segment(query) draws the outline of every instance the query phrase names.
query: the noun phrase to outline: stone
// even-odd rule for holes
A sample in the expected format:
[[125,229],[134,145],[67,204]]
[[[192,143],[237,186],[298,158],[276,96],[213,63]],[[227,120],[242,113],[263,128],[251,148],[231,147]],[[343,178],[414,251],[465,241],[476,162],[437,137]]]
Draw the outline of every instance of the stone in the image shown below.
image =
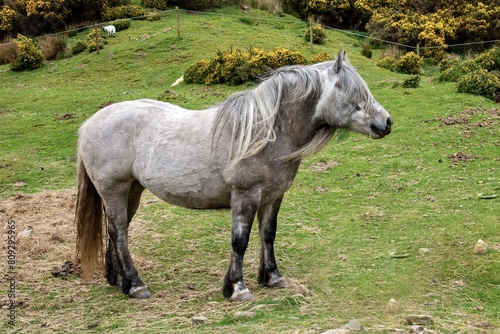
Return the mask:
[[351,331],[365,331],[364,327],[363,326],[359,321],[355,320],[351,320],[351,321],[343,326],[343,328],[348,330]]
[[422,326],[418,325],[412,325],[411,327],[410,325],[409,332],[412,333],[425,333],[425,329]]
[[347,329],[341,328],[337,329],[333,329],[329,330],[326,331],[321,333],[322,334],[347,334],[351,333],[351,331]]
[[251,318],[255,316],[255,313],[250,311],[238,311],[234,313],[234,317],[237,318]]
[[203,325],[208,323],[208,319],[206,317],[202,316],[196,316],[191,319],[193,323],[194,324],[199,325]]
[[429,252],[430,254],[430,249],[428,248],[420,248],[418,251],[419,255],[423,256],[428,254]]
[[398,302],[395,299],[391,298],[388,303],[386,308],[387,312],[392,313],[396,313],[400,310],[400,306]]
[[411,315],[406,317],[407,322],[411,325],[428,325],[434,323],[433,318],[427,315]]
[[489,249],[487,243],[480,239],[479,239],[475,245],[473,253],[479,255],[483,255],[488,253]]

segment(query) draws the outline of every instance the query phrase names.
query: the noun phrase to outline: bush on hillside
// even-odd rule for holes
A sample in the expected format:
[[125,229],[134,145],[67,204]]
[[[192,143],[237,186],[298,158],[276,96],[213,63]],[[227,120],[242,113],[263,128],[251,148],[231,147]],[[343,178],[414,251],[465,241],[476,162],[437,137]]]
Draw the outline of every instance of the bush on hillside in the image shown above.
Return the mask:
[[109,7],[105,9],[105,10],[102,14],[103,19],[107,21],[120,19],[131,18],[141,20],[145,19],[144,14],[145,16],[145,10],[141,6],[135,5],[123,5],[121,6],[113,7]]
[[[312,40],[314,44],[325,44],[327,40],[326,38],[326,34],[323,28],[319,25],[314,25],[312,28]],[[308,27],[305,32],[304,37],[305,42],[310,42],[311,38],[311,27]]]
[[41,50],[36,46],[33,40],[29,38],[19,34],[17,38],[14,40],[16,47],[15,57],[10,65],[12,71],[16,71],[33,70],[39,68],[43,66],[44,57]]
[[101,49],[108,43],[106,36],[106,35],[101,29],[97,30],[97,37],[96,34],[96,30],[92,29],[88,35],[87,36],[86,44],[89,51],[89,52],[93,52],[97,51],[97,46],[98,44],[100,50]]
[[405,88],[418,88],[420,84],[421,78],[419,75],[412,74],[414,75],[410,75],[407,79],[406,78],[403,82],[402,86]]
[[307,60],[298,52],[291,51],[287,49],[278,47],[272,50],[265,50],[258,48],[251,48],[250,50],[230,49],[223,52],[219,51],[214,58],[209,61],[205,60],[198,61],[187,69],[184,74],[184,79],[186,83],[210,84],[219,84],[224,83],[236,85],[256,79],[270,71],[286,65],[305,64]]
[[146,14],[146,20],[149,21],[156,21],[161,20],[161,14],[155,11],[153,12],[149,12],[151,13]]
[[500,71],[500,47],[496,47],[488,50],[478,55],[474,60],[481,68],[485,69],[488,71]]
[[109,22],[109,25],[114,25],[117,32],[125,30],[129,28],[130,28],[131,23],[129,19],[119,19]]
[[409,74],[419,74],[423,63],[423,59],[415,53],[413,52],[408,52],[403,56],[398,59],[396,63],[396,71],[399,72]]
[[167,0],[141,0],[141,4],[145,7],[148,8],[152,8],[156,9],[163,10],[167,9]]
[[448,67],[441,72],[439,76],[439,81],[446,81],[455,82],[465,75],[474,71],[478,71],[481,67],[478,63],[473,60],[468,60],[466,61],[460,61],[454,65]]
[[458,92],[467,93],[483,96],[490,99],[494,99],[495,95],[500,92],[500,80],[495,74],[491,73],[484,69],[479,69],[479,70],[466,74],[458,79],[456,88]]
[[78,54],[86,50],[87,50],[87,42],[81,40],[76,43],[76,44],[71,47],[71,53],[74,55]]
[[321,62],[333,60],[332,56],[329,54],[325,52],[321,52],[311,57],[311,58],[309,61],[310,64],[319,63]]
[[392,70],[390,71],[395,71],[396,67],[397,59],[393,56],[386,56],[382,58],[377,62],[377,66],[387,69]]

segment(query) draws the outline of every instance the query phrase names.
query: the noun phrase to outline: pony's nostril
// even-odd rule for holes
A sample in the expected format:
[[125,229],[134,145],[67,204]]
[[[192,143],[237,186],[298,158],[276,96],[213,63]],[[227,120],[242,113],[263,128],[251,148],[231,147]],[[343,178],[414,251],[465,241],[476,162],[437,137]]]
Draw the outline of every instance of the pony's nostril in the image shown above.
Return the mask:
[[388,118],[386,123],[388,127],[392,127],[393,123],[393,121],[391,117]]

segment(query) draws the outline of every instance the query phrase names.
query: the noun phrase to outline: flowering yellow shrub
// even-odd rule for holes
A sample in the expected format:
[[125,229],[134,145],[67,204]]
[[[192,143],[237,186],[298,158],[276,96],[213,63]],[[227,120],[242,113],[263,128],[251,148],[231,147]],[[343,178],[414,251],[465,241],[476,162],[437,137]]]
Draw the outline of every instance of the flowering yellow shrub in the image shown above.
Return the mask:
[[218,52],[212,60],[201,60],[190,66],[184,73],[184,79],[186,83],[211,84],[220,84],[224,83],[236,85],[253,80],[274,69],[287,65],[302,64],[306,63],[305,58],[298,52],[291,51],[281,47],[268,51],[258,48],[250,48],[249,50],[231,49],[222,52]]
[[459,92],[468,93],[483,96],[493,100],[496,93],[500,92],[500,81],[498,77],[484,69],[480,69],[477,71],[471,72],[461,77],[457,82],[457,91]]
[[318,63],[326,61],[333,60],[332,56],[324,51],[313,56],[309,61],[310,64]]
[[8,31],[12,29],[13,27],[13,19],[16,13],[14,10],[7,6],[4,6],[0,11],[0,30],[3,31]]
[[19,34],[14,41],[16,45],[16,52],[15,59],[11,62],[10,66],[12,71],[16,71],[33,70],[43,66],[44,57],[40,49],[34,44],[33,40],[20,34]]

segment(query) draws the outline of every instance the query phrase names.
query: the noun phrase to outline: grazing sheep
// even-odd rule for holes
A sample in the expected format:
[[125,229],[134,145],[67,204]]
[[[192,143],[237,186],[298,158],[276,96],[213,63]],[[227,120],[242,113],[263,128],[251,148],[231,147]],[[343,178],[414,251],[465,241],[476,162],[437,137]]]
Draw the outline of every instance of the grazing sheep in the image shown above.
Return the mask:
[[115,26],[111,25],[108,25],[103,27],[103,31],[107,32],[110,37],[114,37],[116,32],[116,30]]

